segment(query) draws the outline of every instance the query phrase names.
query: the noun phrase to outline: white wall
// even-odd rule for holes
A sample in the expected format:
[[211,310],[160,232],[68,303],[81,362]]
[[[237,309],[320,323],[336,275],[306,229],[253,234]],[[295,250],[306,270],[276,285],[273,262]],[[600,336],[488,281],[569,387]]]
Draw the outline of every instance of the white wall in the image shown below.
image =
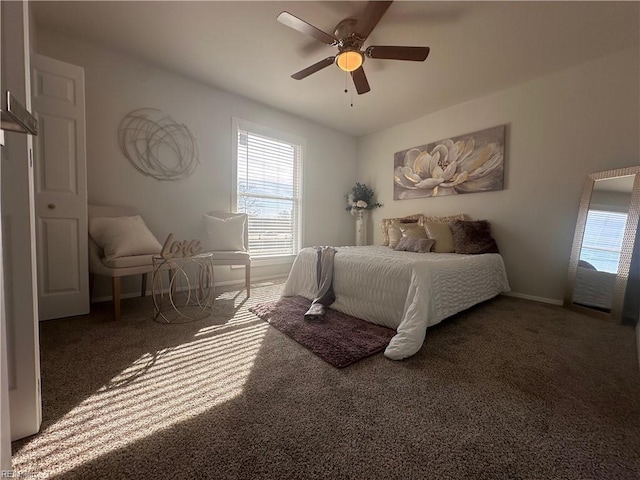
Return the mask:
[[[520,294],[558,301],[562,299],[578,207],[585,176],[593,172],[640,164],[640,144],[639,51],[637,47],[568,69],[360,138],[358,144],[358,179],[373,187],[383,207],[373,211],[373,238],[376,245],[382,242],[379,224],[381,219],[420,212],[428,214],[443,215],[465,212],[474,218],[489,220],[505,261],[512,290]],[[505,171],[505,188],[501,191],[409,200],[393,201],[393,154],[398,151],[502,124],[507,124]]]
[[[86,83],[88,190],[89,202],[95,204],[132,205],[140,210],[150,228],[162,243],[170,232],[178,239],[201,238],[201,214],[213,210],[229,211],[231,199],[232,133],[232,117],[237,117],[305,138],[307,147],[304,163],[304,221],[303,246],[352,244],[354,239],[353,219],[344,212],[344,196],[353,184],[356,168],[356,139],[236,95],[225,92],[129,57],[47,31],[38,31],[38,53],[84,67]],[[117,138],[118,126],[124,115],[135,108],[155,107],[187,126],[197,139],[200,156],[200,165],[192,176],[183,180],[162,182],[138,173],[128,162],[119,149]],[[242,279],[243,271],[220,267],[216,271],[216,282]],[[288,265],[277,267],[253,267],[252,278],[288,272]],[[124,288],[134,292],[137,285],[130,282]]]

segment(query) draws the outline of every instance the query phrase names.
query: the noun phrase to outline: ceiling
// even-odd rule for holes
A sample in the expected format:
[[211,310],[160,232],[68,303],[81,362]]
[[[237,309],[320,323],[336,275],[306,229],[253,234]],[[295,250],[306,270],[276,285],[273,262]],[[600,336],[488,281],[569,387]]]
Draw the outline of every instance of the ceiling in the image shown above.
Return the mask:
[[364,66],[371,88],[369,93],[357,95],[349,78],[349,93],[345,94],[346,74],[333,65],[300,81],[292,79],[290,75],[334,53],[334,49],[277,22],[276,17],[282,11],[287,11],[330,34],[338,22],[347,17],[359,17],[367,2],[322,1],[282,2],[259,1],[209,2],[168,1],[118,2],[111,1],[67,2],[32,2],[36,25],[134,56],[218,88],[241,95],[355,136],[360,136],[411,120],[422,116],[640,43],[640,2],[435,2],[396,1],[390,7],[364,45],[405,45],[430,46],[431,52],[425,63],[374,59],[367,59]]

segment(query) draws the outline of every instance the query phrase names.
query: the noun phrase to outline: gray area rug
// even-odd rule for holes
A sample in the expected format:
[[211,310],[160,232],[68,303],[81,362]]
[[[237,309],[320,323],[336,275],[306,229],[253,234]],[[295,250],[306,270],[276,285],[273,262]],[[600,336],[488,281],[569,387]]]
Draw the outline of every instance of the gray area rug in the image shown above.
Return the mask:
[[297,295],[296,297],[285,297],[273,302],[264,303],[251,308],[252,312],[305,347],[331,365],[337,368],[342,368],[352,364],[357,361],[384,350],[396,332],[390,329],[326,308],[323,322],[311,322],[304,319],[304,315],[311,305],[312,301]]
[[429,330],[423,348],[414,356],[397,363],[377,354],[338,370],[249,311],[250,307],[279,299],[282,285],[255,284],[249,300],[241,289],[217,291],[216,303],[234,304],[230,314],[177,325],[163,325],[153,321],[150,298],[123,300],[121,322],[112,322],[110,304],[92,305],[92,315],[40,322],[43,421],[40,434],[14,443],[14,469],[38,479],[88,480],[119,479],[312,480],[316,479],[445,480],[537,480],[640,479],[640,379],[634,330],[554,306],[500,296],[462,313]]

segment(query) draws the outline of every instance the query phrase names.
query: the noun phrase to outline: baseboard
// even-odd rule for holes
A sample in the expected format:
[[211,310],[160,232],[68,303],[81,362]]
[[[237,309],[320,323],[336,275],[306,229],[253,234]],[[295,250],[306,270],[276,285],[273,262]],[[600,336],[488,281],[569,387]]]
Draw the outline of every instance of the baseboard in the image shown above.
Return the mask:
[[[251,283],[253,284],[257,282],[270,280],[278,278],[282,278],[286,276],[282,274],[276,274],[272,275],[269,275],[254,277],[251,278]],[[216,287],[224,286],[237,285],[244,286],[245,282],[244,277],[243,279],[231,280],[219,282],[215,282]],[[111,301],[113,297],[109,296],[104,296],[93,298],[90,303],[98,303],[102,302]],[[121,299],[124,299],[140,297],[140,292],[132,292],[130,293],[125,293],[121,294]],[[146,295],[149,296],[151,295],[151,290],[147,290]],[[165,291],[169,291],[166,288]]]
[[529,300],[535,301],[537,302],[555,305],[562,306],[564,302],[562,300],[536,296],[514,292],[510,292],[504,293],[502,295]]

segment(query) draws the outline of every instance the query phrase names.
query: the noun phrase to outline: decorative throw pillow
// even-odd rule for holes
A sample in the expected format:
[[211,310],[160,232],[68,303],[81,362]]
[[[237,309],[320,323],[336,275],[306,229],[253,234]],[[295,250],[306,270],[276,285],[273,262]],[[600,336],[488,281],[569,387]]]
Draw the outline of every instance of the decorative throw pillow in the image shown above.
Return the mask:
[[405,236],[401,238],[395,248],[395,250],[400,251],[407,251],[419,253],[426,253],[430,251],[434,243],[434,239],[424,238],[414,238]]
[[419,238],[427,238],[427,236],[425,228],[419,224],[400,224],[398,225],[402,233],[402,237]]
[[397,230],[397,224],[404,223],[415,223],[419,221],[423,216],[422,214],[415,214],[404,217],[392,218],[388,218],[382,219],[381,223],[380,223],[383,235],[383,245],[389,245],[389,230],[392,228]]
[[490,232],[490,224],[487,220],[469,221],[465,221],[455,220],[449,223],[452,233],[455,253],[466,254],[499,253],[498,247]]
[[150,232],[141,216],[108,217],[94,217],[89,219],[89,234],[99,247],[103,248],[105,261],[109,261],[115,258],[139,255],[159,254],[162,247],[154,235]]
[[401,227],[401,226],[406,227],[408,226],[419,227],[418,223],[399,223],[393,222],[389,225],[388,232],[388,244],[390,248],[395,248],[399,240],[403,237],[403,233]]
[[425,227],[428,237],[435,241],[431,251],[438,253],[454,253],[454,247],[452,233],[450,226],[446,223],[434,222],[425,222]]
[[216,217],[204,214],[203,216],[204,222],[204,231],[205,235],[203,249],[206,251],[245,251],[244,240],[244,232],[246,215],[242,214],[236,216],[225,218]]
[[592,264],[588,262],[583,260],[579,260],[578,263],[578,267],[581,267],[590,270],[597,270]]
[[424,226],[425,222],[449,223],[454,220],[468,220],[470,219],[467,214],[461,213],[463,214],[459,214],[447,216],[424,216],[417,222]]

